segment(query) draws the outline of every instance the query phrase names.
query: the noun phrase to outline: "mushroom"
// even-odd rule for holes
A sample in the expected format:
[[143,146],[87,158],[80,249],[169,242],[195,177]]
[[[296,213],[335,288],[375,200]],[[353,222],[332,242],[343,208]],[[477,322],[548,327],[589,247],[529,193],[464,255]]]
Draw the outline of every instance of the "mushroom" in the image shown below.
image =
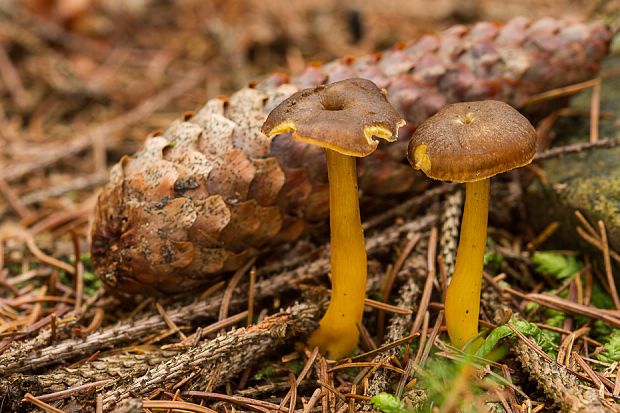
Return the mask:
[[529,121],[515,109],[504,102],[490,100],[486,101],[459,103],[446,106],[437,113],[419,125],[411,138],[408,149],[408,160],[415,169],[421,169],[429,178],[466,183],[466,195],[459,242],[454,270],[445,300],[445,314],[447,329],[452,343],[460,349],[478,333],[478,323],[483,260],[486,245],[490,176],[529,164],[535,155],[537,147],[537,135]]
[[329,185],[331,248],[331,274],[332,286],[331,299],[327,310],[309,341],[310,346],[317,346],[335,360],[348,355],[356,347],[359,334],[357,324],[361,323],[365,299],[367,263],[365,245],[359,209],[356,163],[356,157],[363,157],[372,153],[379,143],[373,136],[390,141],[396,140],[398,128],[406,123],[400,115],[388,102],[385,91],[381,90],[371,81],[359,78],[353,78],[297,92],[273,109],[262,127],[263,133],[269,136],[292,131],[294,139],[323,147],[326,155]]

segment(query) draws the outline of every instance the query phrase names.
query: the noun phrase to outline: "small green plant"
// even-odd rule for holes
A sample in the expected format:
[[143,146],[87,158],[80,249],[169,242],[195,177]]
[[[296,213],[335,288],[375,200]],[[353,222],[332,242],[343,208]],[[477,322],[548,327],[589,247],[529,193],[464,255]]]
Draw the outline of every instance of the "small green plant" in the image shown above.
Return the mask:
[[[542,349],[553,358],[557,358],[557,353],[555,350],[555,348],[559,347],[561,340],[561,334],[557,332],[546,329],[542,329],[541,332],[542,335],[548,343],[553,343],[553,348],[548,348],[552,346]],[[545,323],[547,326],[562,328],[566,317],[565,313],[557,310],[551,309],[545,309],[545,313],[547,314],[548,318],[546,318]]]
[[254,379],[258,381],[265,377],[269,377],[272,376],[275,371],[275,367],[271,365],[267,365],[269,366],[264,367],[257,372],[254,376]]
[[289,369],[297,376],[300,374],[303,369],[304,365],[305,367],[305,361],[295,360],[287,363],[286,364]]
[[[538,264],[537,271],[553,277],[560,281],[569,281],[580,271],[584,268],[584,264],[573,255],[562,255],[549,252],[539,252],[534,255],[532,259],[534,263]],[[591,305],[597,308],[606,309],[614,308],[614,303],[612,298],[597,279],[593,279],[590,299]],[[591,334],[592,338],[603,342],[607,342],[615,329],[613,329],[599,320],[594,320],[593,329]],[[546,309],[545,312],[549,317],[545,320],[545,324],[556,327],[562,327],[565,318],[565,314],[557,310]],[[547,336],[549,340],[559,344],[560,334],[544,329],[543,334]],[[588,319],[584,317],[574,316],[576,321],[577,327],[582,326]],[[530,302],[525,309],[527,313],[538,307],[538,304]],[[562,298],[568,297],[568,290],[565,290],[558,294]],[[582,284],[585,289],[585,277],[582,277]]]
[[602,286],[599,281],[595,279],[593,281],[591,297],[591,304],[597,308],[606,309],[610,309],[614,308],[614,304],[613,300],[611,296]]
[[548,252],[536,252],[532,258],[533,262],[538,265],[536,269],[539,272],[544,274],[553,276],[559,280],[568,280],[575,276],[575,274],[583,268],[583,263],[577,260],[576,256],[570,255],[564,255]]
[[[542,330],[536,325],[523,320],[516,320],[516,321],[508,323],[525,335],[531,336],[542,349],[547,353],[554,353],[558,346],[554,341],[550,340],[548,336],[544,334]],[[475,355],[481,357],[487,357],[496,347],[501,339],[510,336],[515,336],[515,332],[506,325],[502,325],[492,330],[483,343],[476,352]]]
[[604,349],[597,356],[598,360],[604,362],[608,363],[612,363],[620,360],[620,329],[613,329],[611,336],[606,344],[604,344]]
[[[412,389],[401,398],[389,393],[381,393],[371,398],[370,402],[375,409],[385,413],[427,413],[439,408],[439,411],[459,411],[463,413],[481,413],[489,411],[489,407],[485,402],[485,396],[491,389],[496,387],[497,383],[488,378],[479,379],[476,370],[471,364],[469,360],[446,360],[435,356],[428,360],[424,369],[416,368],[415,370],[418,380]],[[424,396],[420,398],[420,390],[424,391]]]
[[391,394],[383,392],[371,398],[370,402],[374,408],[382,412],[387,413],[407,413],[414,411],[405,407],[405,403],[397,397]]
[[[494,252],[485,252],[484,257],[484,267],[493,272],[497,272],[499,270],[504,258],[502,254]],[[490,247],[494,246],[496,243],[491,237],[487,237],[487,246]]]
[[[101,279],[96,275],[92,261],[90,252],[87,252],[80,255],[80,259],[84,267],[83,277],[84,287],[84,293],[87,295],[93,295],[102,285]],[[74,285],[72,279],[66,272],[62,271],[60,273],[60,282],[64,285],[71,287]],[[75,264],[75,259],[73,256],[69,259],[70,264]]]

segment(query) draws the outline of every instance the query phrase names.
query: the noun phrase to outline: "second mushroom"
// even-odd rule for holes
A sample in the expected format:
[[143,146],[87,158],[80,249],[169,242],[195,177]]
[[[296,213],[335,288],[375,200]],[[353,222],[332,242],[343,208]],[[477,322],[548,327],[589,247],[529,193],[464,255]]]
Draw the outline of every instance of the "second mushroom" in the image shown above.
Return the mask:
[[326,155],[328,173],[331,241],[331,266],[332,288],[331,298],[327,311],[309,341],[310,346],[315,345],[335,359],[347,356],[357,345],[359,333],[357,325],[361,323],[365,298],[367,265],[365,245],[359,209],[356,164],[356,157],[363,157],[372,153],[379,143],[373,137],[393,141],[397,136],[398,128],[406,124],[401,116],[389,103],[384,92],[368,79],[354,78],[299,91],[285,100],[270,113],[261,130],[268,136],[293,131],[294,139],[323,147]]
[[445,315],[448,332],[452,343],[462,349],[468,341],[478,334],[478,324],[483,261],[486,244],[490,178],[495,175],[530,163],[536,153],[537,145],[536,131],[527,119],[516,110],[503,102],[489,100],[448,105],[418,126],[409,143],[408,158],[413,167],[421,170],[432,179],[466,183],[466,194],[458,248],[453,275],[447,291],[445,303]]

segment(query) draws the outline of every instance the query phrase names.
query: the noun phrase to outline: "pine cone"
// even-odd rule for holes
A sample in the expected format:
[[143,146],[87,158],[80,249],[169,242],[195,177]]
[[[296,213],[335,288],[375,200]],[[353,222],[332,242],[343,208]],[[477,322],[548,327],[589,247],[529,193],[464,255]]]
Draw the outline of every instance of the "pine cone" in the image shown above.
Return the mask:
[[404,115],[408,125],[401,129],[399,143],[384,147],[358,162],[360,189],[366,194],[381,196],[423,187],[425,183],[403,161],[409,136],[414,127],[447,103],[486,99],[503,100],[519,108],[534,94],[596,76],[611,39],[610,32],[600,23],[568,23],[551,19],[533,21],[517,17],[503,26],[493,23],[480,23],[470,28],[455,26],[439,35],[427,35],[411,45],[399,45],[381,54],[375,53],[359,58],[345,58],[322,66],[310,65],[303,73],[290,79],[282,73],[275,73],[253,88],[242,89],[231,96],[212,99],[191,118],[176,122],[161,135],[149,138],[142,149],[131,157],[126,156],[110,171],[110,180],[99,197],[92,235],[92,258],[97,271],[112,292],[176,292],[214,281],[219,275],[239,268],[248,258],[280,243],[294,241],[314,225],[327,225],[328,207],[328,187],[324,157],[321,149],[296,141],[288,134],[277,135],[272,141],[259,131],[267,113],[285,98],[300,89],[353,77],[368,78],[387,90],[391,103]]

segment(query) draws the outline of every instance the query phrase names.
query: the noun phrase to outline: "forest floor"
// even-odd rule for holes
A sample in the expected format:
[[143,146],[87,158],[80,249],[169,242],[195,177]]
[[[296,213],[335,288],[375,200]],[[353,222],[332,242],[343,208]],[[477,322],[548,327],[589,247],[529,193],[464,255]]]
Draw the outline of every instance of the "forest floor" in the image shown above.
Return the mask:
[[[11,0],[0,2],[0,366],[14,366],[0,372],[0,411],[96,411],[121,400],[128,402],[116,411],[239,411],[356,411],[368,406],[373,389],[387,392],[375,407],[387,412],[409,411],[468,412],[615,411],[620,393],[620,324],[610,264],[619,258],[606,244],[604,225],[581,222],[582,231],[602,248],[595,254],[572,251],[543,251],[547,233],[536,234],[529,228],[491,226],[482,306],[484,327],[504,326],[506,357],[472,360],[450,345],[443,324],[442,300],[447,270],[436,261],[444,244],[456,243],[462,195],[454,185],[437,185],[432,193],[411,198],[407,212],[401,206],[366,218],[371,299],[365,317],[359,354],[338,364],[303,346],[303,335],[315,327],[321,285],[327,286],[328,261],[320,239],[298,248],[307,252],[302,258],[263,261],[241,279],[242,293],[231,284],[218,283],[198,297],[148,298],[135,307],[127,307],[103,289],[90,262],[90,226],[99,189],[107,182],[109,167],[141,147],[146,137],[219,95],[227,95],[275,71],[299,74],[309,62],[362,55],[457,25],[485,21],[504,22],[517,15],[581,20],[618,10],[618,1],[556,0],[471,0],[313,1],[249,0],[210,1],[118,0]],[[140,398],[131,372],[153,366],[150,378],[157,389]],[[179,391],[200,375],[201,391]],[[243,327],[248,319],[257,321],[253,327],[231,333],[231,327]],[[513,209],[521,202],[518,196],[511,199]]]

